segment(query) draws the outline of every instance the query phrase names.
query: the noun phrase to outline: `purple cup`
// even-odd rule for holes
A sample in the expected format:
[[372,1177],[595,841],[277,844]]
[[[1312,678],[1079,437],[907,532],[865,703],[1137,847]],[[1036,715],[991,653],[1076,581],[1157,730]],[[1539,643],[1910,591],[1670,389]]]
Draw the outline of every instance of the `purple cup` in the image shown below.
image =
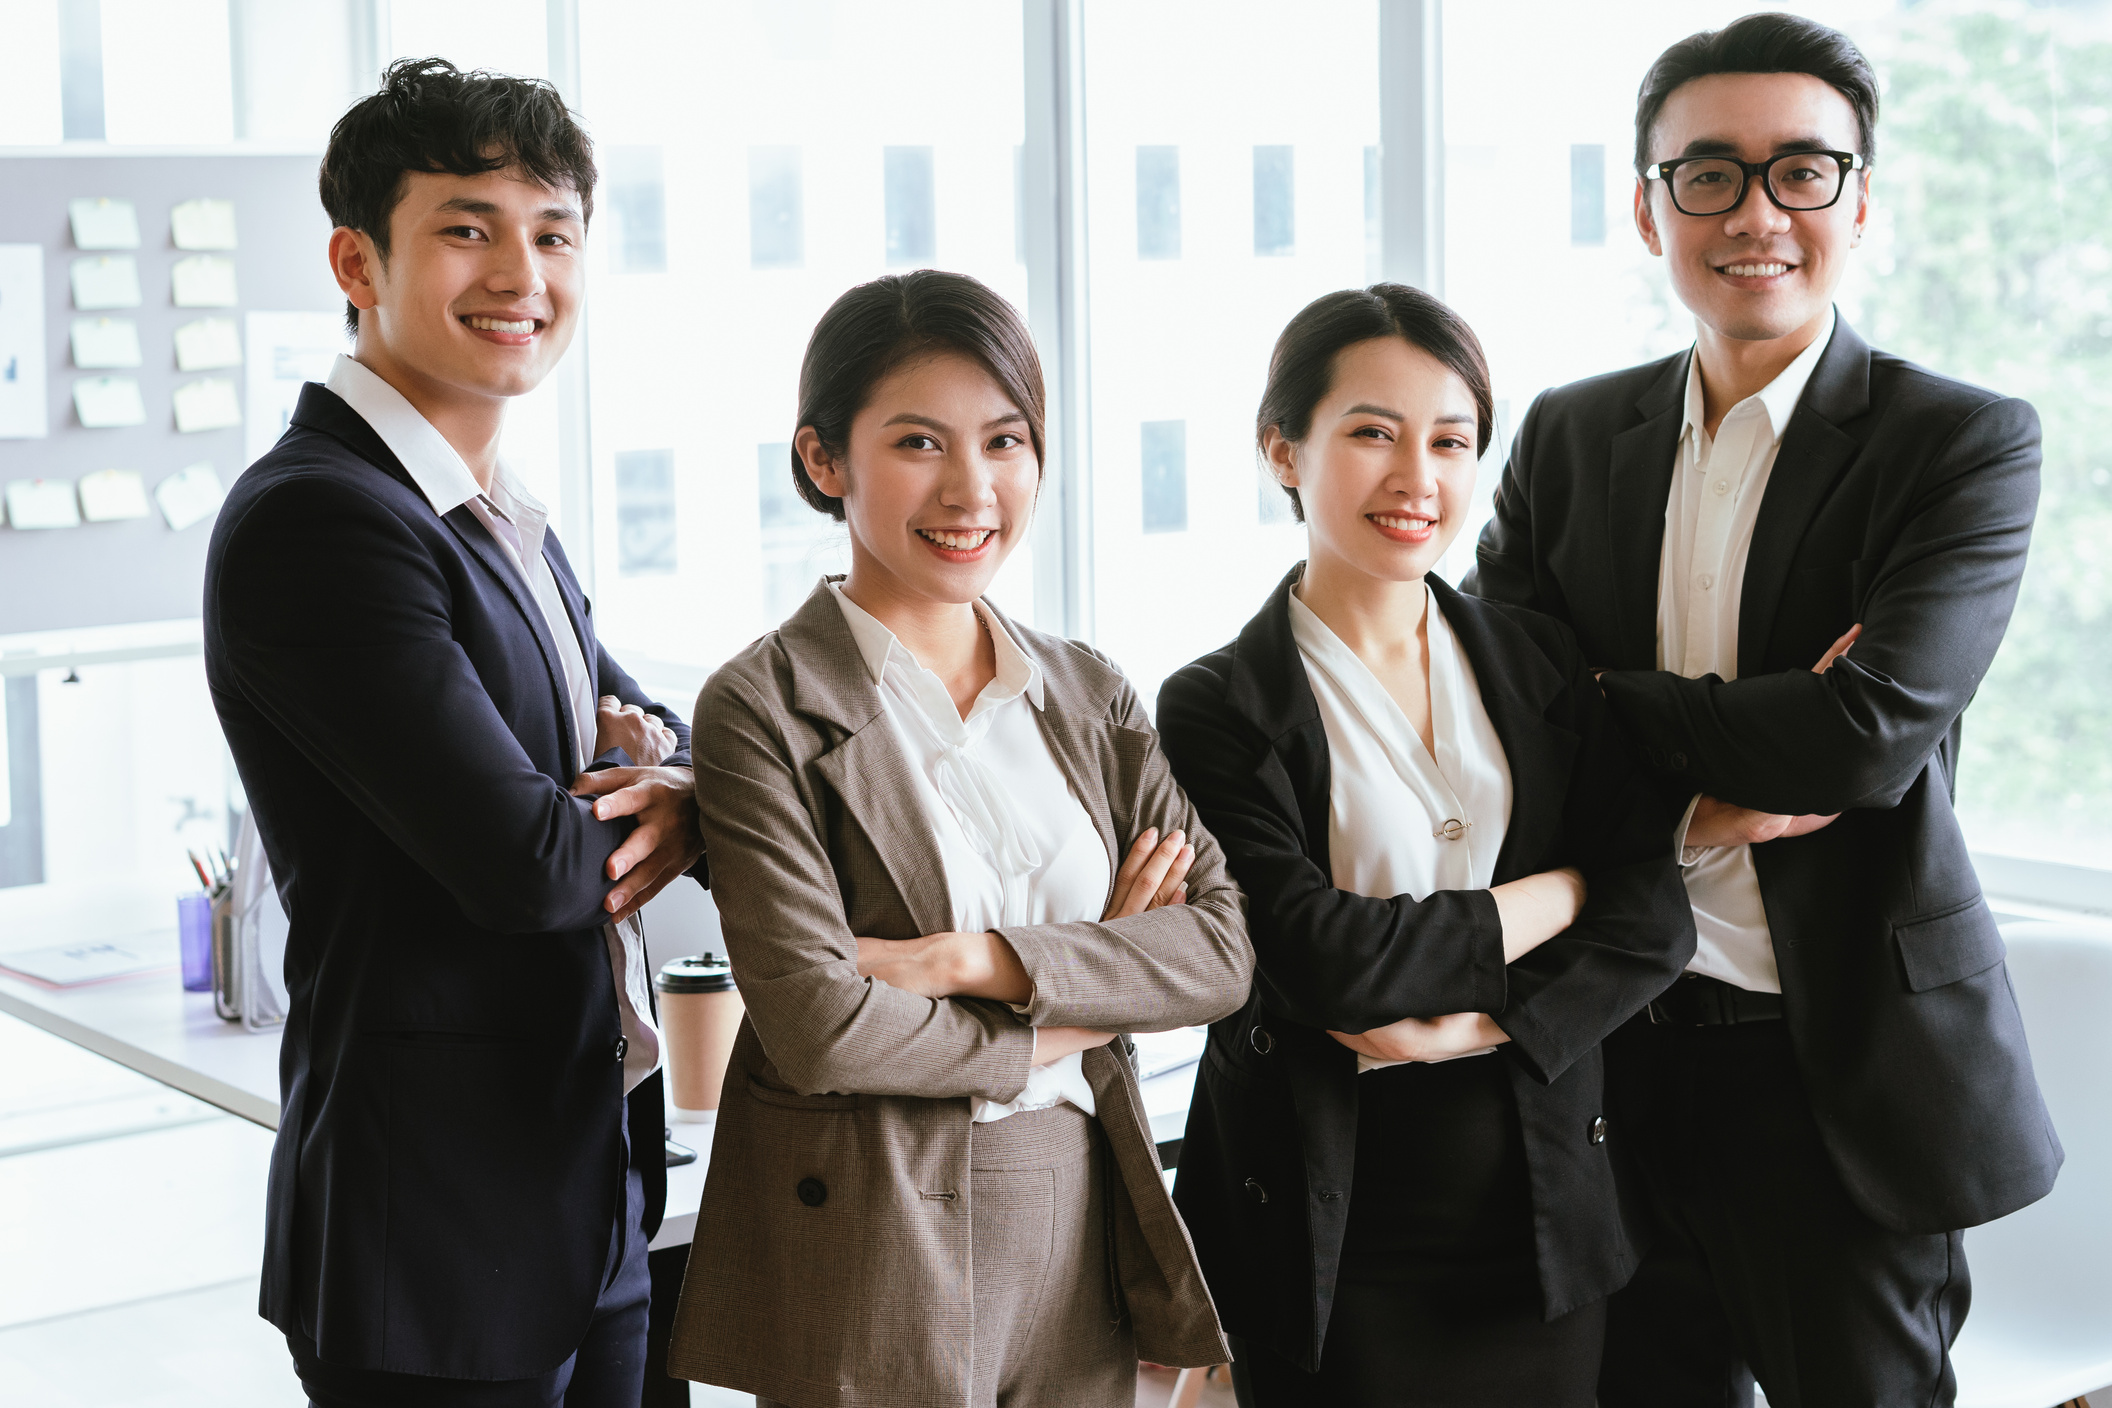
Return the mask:
[[210,991],[212,987],[211,952],[212,900],[205,891],[178,896],[177,904],[183,990],[195,992]]

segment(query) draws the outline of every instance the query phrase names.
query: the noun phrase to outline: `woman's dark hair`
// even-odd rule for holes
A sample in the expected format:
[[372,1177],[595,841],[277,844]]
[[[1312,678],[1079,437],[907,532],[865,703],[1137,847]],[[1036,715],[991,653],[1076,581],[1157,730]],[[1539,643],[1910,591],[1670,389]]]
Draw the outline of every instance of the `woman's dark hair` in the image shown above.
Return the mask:
[[[1446,304],[1418,289],[1398,283],[1379,283],[1364,289],[1344,290],[1319,297],[1295,315],[1276,342],[1256,422],[1256,442],[1266,456],[1266,434],[1272,427],[1294,444],[1307,438],[1315,410],[1331,389],[1336,358],[1345,348],[1374,338],[1399,337],[1438,360],[1459,376],[1474,399],[1477,423],[1477,454],[1486,453],[1493,430],[1495,404],[1484,350],[1470,326]],[[1292,504],[1294,516],[1303,523],[1302,502],[1296,488],[1282,485]]]
[[[367,234],[385,262],[390,254],[389,224],[409,172],[441,172],[466,176],[514,168],[538,184],[578,194],[583,223],[590,219],[597,175],[590,139],[573,118],[555,87],[545,81],[476,71],[464,73],[443,58],[401,59],[386,68],[379,91],[352,105],[334,126],[319,173],[320,198],[333,224]],[[357,309],[347,302],[347,327],[357,333]]]
[[[929,270],[886,276],[852,288],[836,300],[817,323],[806,350],[799,377],[798,428],[813,427],[826,454],[840,463],[847,454],[851,424],[881,379],[906,364],[932,354],[958,353],[981,365],[1024,415],[1037,462],[1045,463],[1045,399],[1042,369],[1030,334],[1012,304],[978,281],[965,275]],[[825,494],[813,481],[795,443],[790,456],[796,490],[810,506],[840,521],[846,517],[842,499]]]
[[1848,100],[1856,115],[1860,153],[1867,167],[1874,163],[1879,98],[1877,78],[1865,56],[1845,34],[1812,20],[1787,13],[1755,13],[1741,18],[1719,30],[1699,32],[1666,48],[1646,73],[1639,89],[1635,122],[1635,166],[1638,176],[1653,162],[1649,150],[1652,128],[1670,94],[1685,83],[1716,74],[1757,73],[1804,73],[1831,84]]

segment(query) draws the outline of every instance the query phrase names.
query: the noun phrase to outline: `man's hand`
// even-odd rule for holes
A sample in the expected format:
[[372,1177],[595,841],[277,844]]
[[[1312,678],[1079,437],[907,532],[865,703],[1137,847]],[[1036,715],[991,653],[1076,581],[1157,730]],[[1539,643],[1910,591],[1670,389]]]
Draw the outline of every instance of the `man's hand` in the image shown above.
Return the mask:
[[[1684,845],[1688,850],[1727,846],[1759,844],[1771,840],[1804,835],[1822,829],[1837,819],[1838,814],[1793,816],[1767,813],[1741,807],[1704,795],[1697,804],[1687,829]],[[1861,623],[1855,624],[1824,652],[1811,671],[1823,675],[1839,658],[1846,655],[1861,633]]]
[[627,705],[615,696],[602,696],[597,702],[594,756],[598,758],[614,748],[622,748],[637,768],[655,768],[675,751],[677,741],[674,733],[662,720],[635,705]]
[[620,882],[603,901],[615,922],[629,917],[672,881],[689,870],[704,853],[693,775],[688,768],[635,767],[610,769],[581,775],[572,790],[573,795],[597,798],[592,807],[597,820],[635,815],[638,825],[609,858],[606,871],[609,879]]
[[1328,1031],[1328,1035],[1341,1045],[1375,1060],[1422,1062],[1438,1061],[1468,1054],[1509,1042],[1507,1034],[1485,1013],[1458,1013],[1428,1020],[1407,1018],[1357,1034]]

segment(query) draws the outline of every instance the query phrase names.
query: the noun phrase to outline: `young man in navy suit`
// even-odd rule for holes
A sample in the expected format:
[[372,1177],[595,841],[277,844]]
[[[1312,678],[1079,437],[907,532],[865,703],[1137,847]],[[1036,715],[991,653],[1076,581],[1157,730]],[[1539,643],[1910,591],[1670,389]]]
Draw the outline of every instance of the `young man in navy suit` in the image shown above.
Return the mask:
[[1546,392],[1521,424],[1468,589],[1554,614],[1572,625],[1637,748],[1687,807],[1676,838],[1700,941],[1686,975],[1607,1044],[1609,1139],[1640,1174],[1637,1213],[1653,1239],[1629,1286],[1611,1299],[1599,1401],[1608,1408],[1749,1405],[1755,1375],[1776,1408],[1952,1403],[1950,1348],[1970,1301],[1960,1233],[2045,1195],[2063,1157],[2036,1086],[1998,935],[1952,810],[1962,714],[1995,654],[2015,601],[2037,498],[2040,433],[2033,408],[1871,350],[1836,312],[1831,298],[1868,216],[1877,105],[1875,74],[1846,36],[1794,15],[1759,14],[1673,45],[1644,78],[1637,116],[1636,226],[1698,324],[1692,352]]
[[286,436],[237,482],[215,528],[206,572],[205,622],[208,681],[290,919],[281,1119],[271,1167],[260,1312],[285,1333],[304,1388],[315,1405],[635,1405],[640,1401],[649,1296],[646,1247],[665,1195],[659,1048],[638,908],[681,874],[703,871],[685,724],[644,695],[597,641],[591,611],[546,515],[498,455],[507,402],[542,382],[577,330],[595,171],[589,142],[548,84],[402,61],[338,123],[321,169],[321,195],[335,226],[328,250],[356,341],[322,385],[306,385]]

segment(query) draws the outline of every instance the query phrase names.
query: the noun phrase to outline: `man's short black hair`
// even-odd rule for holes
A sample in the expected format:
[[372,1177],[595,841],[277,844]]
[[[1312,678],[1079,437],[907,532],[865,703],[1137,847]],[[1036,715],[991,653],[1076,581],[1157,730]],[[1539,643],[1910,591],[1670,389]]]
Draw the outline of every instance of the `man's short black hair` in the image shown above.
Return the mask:
[[[442,172],[466,176],[513,168],[542,185],[577,192],[583,220],[590,219],[597,175],[590,139],[573,118],[555,87],[546,81],[477,71],[463,72],[445,59],[399,59],[386,69],[379,91],[355,103],[334,126],[319,174],[320,199],[333,223],[368,235],[386,262],[389,252],[389,224],[409,172]],[[347,327],[357,333],[358,310],[347,302]]]
[[1687,82],[1717,74],[1754,73],[1805,73],[1829,83],[1848,100],[1856,115],[1859,147],[1866,166],[1874,164],[1874,144],[1879,102],[1877,78],[1865,56],[1845,34],[1804,17],[1783,13],[1758,13],[1742,17],[1720,30],[1699,32],[1668,47],[1650,67],[1639,88],[1635,124],[1635,166],[1638,176],[1653,162],[1648,149],[1653,126],[1670,94]]

